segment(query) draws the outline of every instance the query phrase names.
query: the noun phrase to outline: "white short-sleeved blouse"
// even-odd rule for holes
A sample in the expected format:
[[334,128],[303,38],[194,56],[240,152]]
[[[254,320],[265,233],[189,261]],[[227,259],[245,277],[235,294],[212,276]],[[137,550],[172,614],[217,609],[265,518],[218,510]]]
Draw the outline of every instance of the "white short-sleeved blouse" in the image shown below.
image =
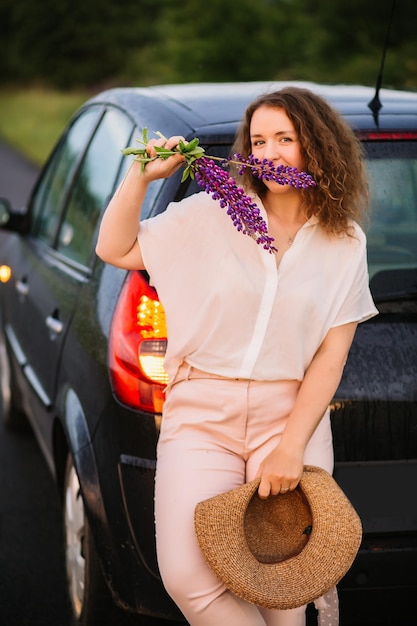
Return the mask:
[[[178,202],[170,204],[165,212],[142,222],[138,237],[147,271],[165,309],[168,332],[168,347],[164,365],[171,378],[182,361],[204,371],[234,378],[249,378],[257,380],[300,380],[330,328],[347,323],[363,321],[377,314],[369,289],[365,235],[358,225],[354,224],[355,236],[330,237],[323,232],[315,218],[310,219],[299,231],[293,244],[284,255],[277,270],[274,255],[265,250],[251,238],[238,232],[224,209],[204,191]],[[259,198],[254,198],[266,220],[266,212]]]

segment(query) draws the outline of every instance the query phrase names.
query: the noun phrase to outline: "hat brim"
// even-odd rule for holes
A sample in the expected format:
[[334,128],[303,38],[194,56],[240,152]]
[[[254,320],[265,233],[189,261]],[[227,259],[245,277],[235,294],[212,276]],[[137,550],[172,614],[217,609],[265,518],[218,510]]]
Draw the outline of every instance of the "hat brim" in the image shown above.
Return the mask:
[[[197,504],[195,514],[195,530],[200,547],[208,564],[225,586],[238,596],[261,607],[279,609],[289,609],[304,605],[324,594],[340,581],[353,563],[361,542],[362,530],[360,519],[349,501],[334,479],[323,469],[306,465],[298,487],[308,503],[313,521],[311,533],[306,544],[299,554],[277,563],[260,563],[250,550],[244,534],[244,520],[245,512],[252,497],[256,496],[259,480],[253,481],[231,491]],[[271,497],[286,498],[285,494]]]

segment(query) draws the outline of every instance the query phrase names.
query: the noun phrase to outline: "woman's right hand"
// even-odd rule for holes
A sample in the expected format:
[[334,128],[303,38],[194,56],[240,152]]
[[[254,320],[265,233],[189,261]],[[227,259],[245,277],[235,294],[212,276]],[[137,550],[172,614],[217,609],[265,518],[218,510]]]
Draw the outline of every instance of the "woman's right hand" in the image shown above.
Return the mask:
[[[142,173],[143,179],[148,182],[161,178],[167,178],[177,171],[185,161],[184,157],[180,152],[166,159],[158,158],[147,163]],[[146,152],[151,157],[157,157],[155,146],[160,147],[164,147],[171,150],[178,146],[179,141],[185,141],[182,136],[174,136],[166,140],[162,138],[150,140],[146,146]]]

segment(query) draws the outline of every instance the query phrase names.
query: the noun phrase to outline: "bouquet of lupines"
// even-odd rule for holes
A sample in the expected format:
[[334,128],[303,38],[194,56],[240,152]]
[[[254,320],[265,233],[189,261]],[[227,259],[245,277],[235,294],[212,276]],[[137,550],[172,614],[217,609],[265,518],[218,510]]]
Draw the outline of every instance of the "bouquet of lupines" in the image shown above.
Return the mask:
[[[227,164],[232,163],[238,166],[238,170],[240,175],[249,167],[254,176],[265,181],[273,181],[282,185],[287,184],[299,189],[315,186],[315,182],[310,175],[291,167],[282,165],[275,167],[273,163],[265,159],[261,161],[252,155],[245,159],[237,153],[228,159],[206,155],[197,137],[188,143],[180,141],[177,147],[171,150],[164,147],[154,146],[157,157],[150,157],[145,150],[148,140],[147,129],[144,129],[142,139],[137,141],[144,146],[140,148],[129,147],[121,151],[126,155],[134,155],[136,160],[140,162],[143,170],[147,163],[158,158],[166,159],[179,152],[184,156],[185,164],[182,181],[189,177],[196,180],[197,184],[218,201],[222,208],[227,208],[227,213],[232,220],[234,225],[239,231],[252,237],[265,249],[272,253],[278,251],[273,245],[274,239],[268,235],[267,225],[261,216],[259,208],[229,174],[225,168]],[[159,131],[156,136],[166,139]],[[220,164],[215,163],[220,160]]]

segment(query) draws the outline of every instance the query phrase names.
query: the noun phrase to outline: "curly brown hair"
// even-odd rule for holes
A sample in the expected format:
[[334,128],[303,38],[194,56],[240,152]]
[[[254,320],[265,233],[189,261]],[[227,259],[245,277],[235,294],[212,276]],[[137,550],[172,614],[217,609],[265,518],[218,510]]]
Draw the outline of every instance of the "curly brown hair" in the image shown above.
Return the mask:
[[[340,114],[336,111],[321,97],[307,89],[291,86],[280,90],[262,95],[249,105],[237,134],[233,149],[233,153],[239,153],[245,158],[251,153],[250,126],[253,114],[259,107],[264,106],[284,109],[294,126],[300,141],[306,170],[316,180],[317,186],[301,190],[307,218],[316,215],[324,231],[334,234],[350,233],[351,220],[363,222],[368,209],[368,185],[364,167],[362,147],[359,140]],[[264,183],[255,177],[247,170],[241,177],[242,184],[246,189],[254,191],[262,198],[266,190]]]

